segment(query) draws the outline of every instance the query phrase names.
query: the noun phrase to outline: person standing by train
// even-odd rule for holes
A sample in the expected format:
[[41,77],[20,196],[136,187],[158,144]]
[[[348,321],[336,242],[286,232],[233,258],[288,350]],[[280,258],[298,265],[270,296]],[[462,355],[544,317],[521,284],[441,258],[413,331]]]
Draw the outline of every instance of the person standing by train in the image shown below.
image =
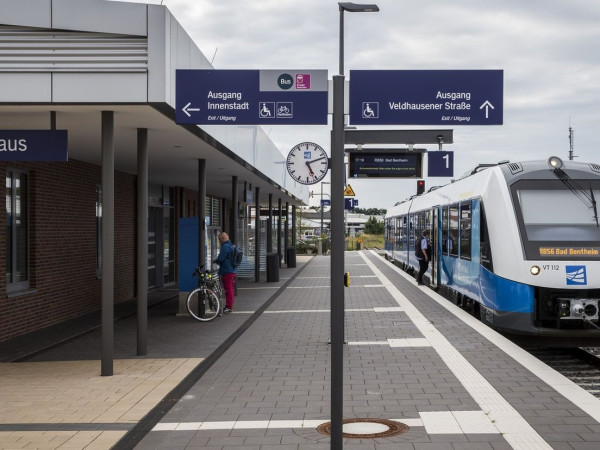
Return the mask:
[[431,258],[431,250],[430,233],[428,229],[423,230],[421,238],[417,240],[417,246],[416,244],[415,254],[419,262],[419,271],[417,277],[417,281],[418,285],[424,285],[423,280],[423,274],[428,270],[429,261]]

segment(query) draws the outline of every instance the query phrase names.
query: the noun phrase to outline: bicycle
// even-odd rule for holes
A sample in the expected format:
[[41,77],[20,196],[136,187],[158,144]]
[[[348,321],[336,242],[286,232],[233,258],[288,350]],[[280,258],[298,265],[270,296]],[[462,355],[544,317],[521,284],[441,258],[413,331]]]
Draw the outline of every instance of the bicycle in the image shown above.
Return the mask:
[[191,317],[199,321],[211,321],[216,317],[222,315],[221,300],[223,297],[223,289],[220,282],[220,278],[217,273],[206,270],[202,270],[204,266],[196,268],[192,276],[198,277],[200,282],[199,286],[188,295],[186,303],[187,310]]

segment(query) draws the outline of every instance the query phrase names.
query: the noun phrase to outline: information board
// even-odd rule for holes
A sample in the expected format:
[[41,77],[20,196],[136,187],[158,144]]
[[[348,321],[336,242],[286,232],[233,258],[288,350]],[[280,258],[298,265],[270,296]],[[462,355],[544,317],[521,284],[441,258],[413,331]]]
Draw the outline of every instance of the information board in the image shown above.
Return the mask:
[[503,70],[352,70],[350,74],[350,123],[356,125],[501,125],[503,121]]
[[382,149],[369,149],[353,152],[349,152],[349,178],[365,178],[369,177],[388,178],[422,178],[422,170],[423,150],[413,151],[398,151]]
[[328,90],[327,70],[215,70],[181,69],[176,71],[176,124],[209,124],[276,125],[304,125],[327,124],[328,102]]

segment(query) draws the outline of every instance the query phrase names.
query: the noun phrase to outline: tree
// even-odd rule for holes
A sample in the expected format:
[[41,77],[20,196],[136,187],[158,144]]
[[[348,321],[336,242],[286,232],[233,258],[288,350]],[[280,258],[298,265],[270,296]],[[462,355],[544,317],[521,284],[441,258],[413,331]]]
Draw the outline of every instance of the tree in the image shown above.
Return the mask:
[[376,217],[370,216],[368,220],[365,224],[365,233],[379,235],[384,233],[384,223],[382,222],[377,221]]
[[387,211],[386,209],[372,208],[364,209],[366,208],[354,208],[354,212],[361,214],[370,215],[385,215]]

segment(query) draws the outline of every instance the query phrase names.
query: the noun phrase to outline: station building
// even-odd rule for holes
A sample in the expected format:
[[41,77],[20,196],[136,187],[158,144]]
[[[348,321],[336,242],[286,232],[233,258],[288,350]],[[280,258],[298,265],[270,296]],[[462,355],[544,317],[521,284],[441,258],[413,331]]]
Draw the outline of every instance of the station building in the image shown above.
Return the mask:
[[[278,251],[280,261],[285,258],[285,248],[293,243],[292,216],[296,206],[308,203],[308,190],[287,177],[283,156],[260,126],[184,126],[175,124],[175,69],[210,69],[212,65],[165,6],[100,0],[0,0],[0,130],[66,130],[68,134],[68,162],[12,161],[8,141],[0,165],[6,179],[0,212],[5,229],[0,240],[0,269],[7,273],[0,283],[0,343],[101,309],[107,299],[112,305],[145,296],[148,290],[178,285],[178,248],[187,244],[177,239],[180,220],[199,216],[199,232],[207,260],[217,253],[217,234],[224,229],[245,252],[246,262],[239,275],[259,280],[264,271],[266,250]],[[277,213],[268,219],[255,215],[262,207]]]

